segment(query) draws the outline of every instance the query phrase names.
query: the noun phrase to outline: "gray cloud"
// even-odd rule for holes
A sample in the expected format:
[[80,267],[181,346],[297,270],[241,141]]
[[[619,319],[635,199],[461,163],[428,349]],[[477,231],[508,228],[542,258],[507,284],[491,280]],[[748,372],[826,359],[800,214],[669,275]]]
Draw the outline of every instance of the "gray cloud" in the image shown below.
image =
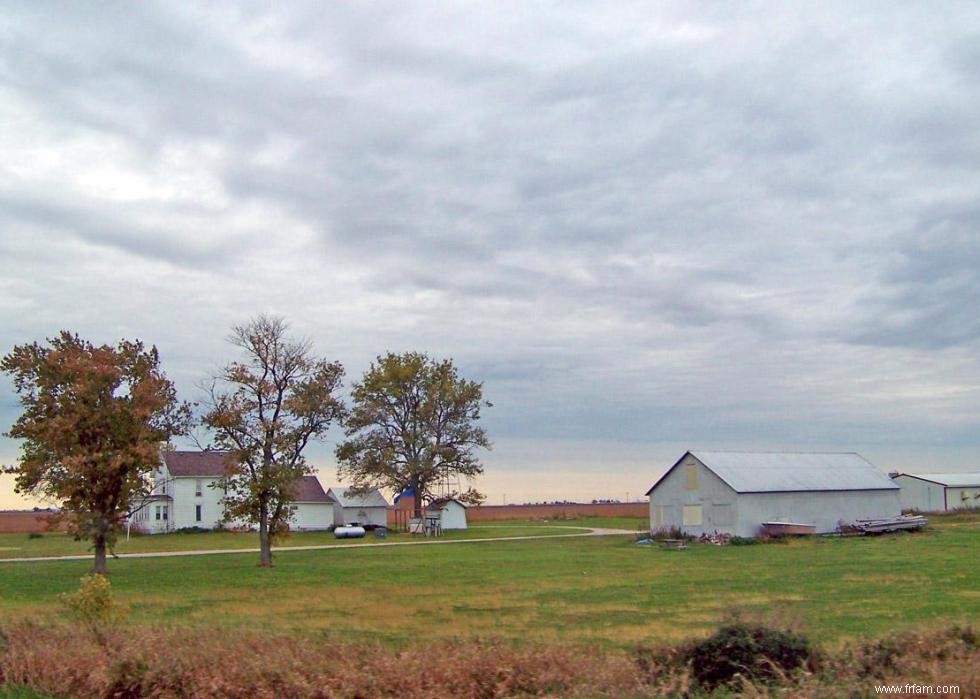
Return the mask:
[[973,445],[979,403],[976,244],[980,92],[976,77],[978,10],[970,4],[933,8],[874,5],[667,7],[396,4],[203,7],[145,3],[131,9],[28,5],[5,12],[0,35],[0,339],[5,347],[72,327],[103,342],[134,334],[159,344],[183,391],[230,354],[222,340],[231,324],[261,310],[283,313],[327,355],[344,360],[353,379],[379,351],[413,349],[454,356],[468,374],[483,379],[496,407],[486,416],[498,440],[584,440],[663,444],[861,447],[887,443]]

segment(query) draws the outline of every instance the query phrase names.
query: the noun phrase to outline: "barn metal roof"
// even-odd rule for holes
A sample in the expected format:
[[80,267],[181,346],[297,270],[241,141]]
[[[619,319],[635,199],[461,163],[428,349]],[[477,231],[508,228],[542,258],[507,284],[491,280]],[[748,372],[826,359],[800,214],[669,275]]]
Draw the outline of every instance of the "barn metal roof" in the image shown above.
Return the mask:
[[900,473],[899,476],[908,476],[922,480],[929,481],[948,487],[980,487],[980,473]]
[[376,489],[367,492],[359,495],[354,495],[349,493],[349,488],[339,486],[330,488],[327,492],[327,496],[331,498],[343,507],[387,507],[388,504],[383,495]]
[[[690,453],[738,493],[776,492],[877,490],[895,490],[899,487],[887,476],[857,453],[803,452],[757,452],[696,450],[687,452],[671,467],[670,472]],[[647,494],[652,491],[667,474],[663,475]]]

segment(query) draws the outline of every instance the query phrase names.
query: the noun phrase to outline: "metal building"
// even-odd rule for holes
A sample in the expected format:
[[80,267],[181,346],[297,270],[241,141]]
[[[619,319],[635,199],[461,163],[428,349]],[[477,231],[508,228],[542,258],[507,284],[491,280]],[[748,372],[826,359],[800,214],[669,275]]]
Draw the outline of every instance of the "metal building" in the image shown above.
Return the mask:
[[812,526],[816,533],[834,532],[841,522],[894,517],[900,515],[899,488],[889,477],[856,453],[803,453],[708,451],[687,451],[649,490],[650,526],[652,531],[675,528],[694,536],[718,532],[748,537],[758,536],[763,523],[792,523]]
[[980,508],[980,473],[899,473],[892,477],[894,482],[901,487],[900,502],[903,510],[916,510],[922,512]]
[[356,524],[370,528],[387,526],[387,513],[388,503],[379,490],[375,489],[359,494],[352,493],[348,487],[334,486],[327,491],[327,496],[334,504],[333,510],[334,524],[340,526]]

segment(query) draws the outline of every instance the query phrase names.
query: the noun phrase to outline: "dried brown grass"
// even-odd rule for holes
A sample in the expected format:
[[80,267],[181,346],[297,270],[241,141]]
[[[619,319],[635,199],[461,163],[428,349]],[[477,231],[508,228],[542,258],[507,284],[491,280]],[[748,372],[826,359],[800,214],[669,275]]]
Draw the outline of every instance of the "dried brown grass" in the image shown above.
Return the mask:
[[[371,643],[353,643],[308,636],[179,627],[166,629],[122,625],[101,639],[88,632],[65,624],[17,622],[0,629],[0,684],[22,685],[44,695],[75,697],[341,697],[346,699],[380,697],[428,698],[443,697],[605,697],[699,696],[686,665],[686,647],[647,647],[626,651],[589,646],[538,642],[518,644],[491,640],[425,641],[399,648]],[[874,683],[959,684],[962,696],[980,696],[980,645],[975,631],[958,629],[927,634],[911,634],[851,645],[822,655],[815,669],[780,675],[770,687],[745,682],[730,695],[799,697],[874,696]]]

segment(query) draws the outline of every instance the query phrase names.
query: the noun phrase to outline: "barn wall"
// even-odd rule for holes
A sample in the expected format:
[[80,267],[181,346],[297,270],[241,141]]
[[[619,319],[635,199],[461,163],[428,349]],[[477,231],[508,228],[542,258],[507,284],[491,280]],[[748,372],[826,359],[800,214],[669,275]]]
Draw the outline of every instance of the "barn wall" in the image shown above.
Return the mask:
[[[900,502],[902,509],[907,510],[915,509],[922,512],[941,511],[945,510],[944,486],[904,475],[899,475],[892,480],[901,487]],[[950,506],[954,507],[951,501]]]
[[949,509],[971,509],[980,508],[980,488],[955,488],[951,487],[947,489],[947,501]]
[[894,517],[901,513],[898,490],[876,491],[835,491],[823,492],[815,491],[795,493],[765,493],[743,494],[739,495],[739,521],[736,533],[742,536],[756,536],[761,523],[767,521],[780,521],[815,525],[817,533],[830,533],[836,531],[840,522],[852,522],[856,520]]
[[[740,504],[736,494],[729,486],[693,456],[689,455],[662,480],[650,496],[648,511],[651,531],[680,527],[685,533],[696,536],[706,533],[732,531],[739,517]],[[701,525],[684,523],[685,507],[689,508],[689,517],[700,509]],[[695,474],[696,482],[689,482],[689,467]]]

